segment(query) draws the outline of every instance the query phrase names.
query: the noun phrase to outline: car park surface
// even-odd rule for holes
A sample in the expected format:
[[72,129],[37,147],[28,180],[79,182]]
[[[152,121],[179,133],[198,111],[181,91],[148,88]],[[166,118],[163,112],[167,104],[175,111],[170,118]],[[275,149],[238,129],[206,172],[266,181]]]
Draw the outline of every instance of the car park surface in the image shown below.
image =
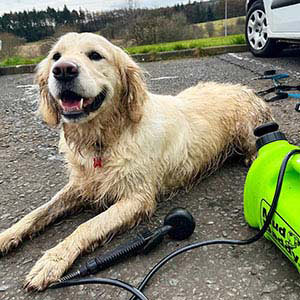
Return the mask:
[[[151,281],[145,293],[150,299],[161,300],[165,299],[184,300],[213,299],[232,300],[248,299],[277,300],[281,299],[296,300],[300,294],[299,275],[296,269],[272,243],[264,239],[252,245],[243,247],[221,246],[214,246],[198,249],[176,258],[165,266]],[[21,217],[46,201],[67,182],[64,170],[64,164],[57,152],[58,131],[47,127],[34,115],[38,93],[37,87],[32,84],[33,74],[0,76],[0,109],[0,231],[8,227]],[[117,278],[136,285],[151,267],[170,251],[194,241],[218,238],[246,238],[257,233],[245,223],[243,213],[243,188],[248,168],[244,166],[238,157],[231,158],[215,173],[195,186],[189,191],[180,190],[172,199],[162,199],[153,218],[131,231],[118,236],[109,244],[79,258],[70,271],[74,271],[89,259],[111,249],[132,237],[137,232],[148,226],[152,229],[162,224],[163,218],[171,208],[181,206],[190,210],[196,221],[196,229],[188,241],[178,242],[167,238],[157,249],[146,256],[142,255],[134,257],[101,273],[96,276]],[[270,82],[252,80],[266,70],[273,69],[290,74],[289,83],[300,84],[300,65],[299,50],[284,51],[283,57],[269,59],[255,58],[249,53],[230,53],[214,57],[168,61],[140,64],[149,73],[145,75],[151,92],[175,94],[183,89],[200,81],[214,81],[239,83],[249,85],[257,91],[269,87]],[[47,228],[42,234],[30,240],[0,259],[0,299],[73,299],[130,299],[129,295],[122,291],[108,286],[88,285],[28,294],[21,288],[24,277],[43,252],[56,244],[75,229],[80,224],[95,215],[94,211],[85,210],[78,214],[61,219]],[[291,143],[300,144],[299,120],[300,116],[294,109],[296,100],[285,99],[270,104],[275,117]]]

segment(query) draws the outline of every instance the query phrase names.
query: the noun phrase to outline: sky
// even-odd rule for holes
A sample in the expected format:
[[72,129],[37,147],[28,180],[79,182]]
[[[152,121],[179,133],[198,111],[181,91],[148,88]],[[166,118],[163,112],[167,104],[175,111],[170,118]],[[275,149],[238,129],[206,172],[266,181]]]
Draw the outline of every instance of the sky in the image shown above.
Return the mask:
[[[38,10],[46,9],[48,5],[49,6],[56,9],[61,7],[62,9],[65,4],[70,10],[74,9],[78,10],[79,8],[86,9],[90,11],[100,11],[111,10],[121,8],[128,7],[127,0],[74,0],[34,0],[0,0],[0,15],[10,11],[14,12],[16,11],[31,10],[34,8]],[[189,2],[187,0],[133,0],[133,3],[137,6],[141,8],[143,7],[154,8],[165,6],[172,6],[176,4],[181,3],[185,4]]]

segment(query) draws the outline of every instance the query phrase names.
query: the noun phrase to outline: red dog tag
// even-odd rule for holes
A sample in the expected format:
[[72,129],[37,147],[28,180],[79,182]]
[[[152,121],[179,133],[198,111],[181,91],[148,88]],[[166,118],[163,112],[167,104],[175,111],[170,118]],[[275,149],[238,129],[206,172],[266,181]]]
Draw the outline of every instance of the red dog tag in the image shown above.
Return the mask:
[[98,168],[97,167],[101,168],[102,166],[102,162],[101,158],[95,157],[93,161],[94,161],[94,168]]

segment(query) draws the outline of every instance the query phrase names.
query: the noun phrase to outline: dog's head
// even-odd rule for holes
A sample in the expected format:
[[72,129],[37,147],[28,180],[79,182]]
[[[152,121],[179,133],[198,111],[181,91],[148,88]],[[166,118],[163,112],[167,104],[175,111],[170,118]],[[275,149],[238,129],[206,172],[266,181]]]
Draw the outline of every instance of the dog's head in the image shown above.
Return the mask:
[[37,66],[36,79],[40,88],[40,95],[39,110],[45,122],[53,126],[59,125],[60,120],[66,123],[76,123],[87,122],[99,116],[109,108],[117,111],[134,122],[138,122],[141,117],[141,108],[146,95],[145,92],[145,85],[142,76],[142,72],[135,62],[123,51],[99,35],[88,33],[68,33],[59,39],[52,49],[47,57]]

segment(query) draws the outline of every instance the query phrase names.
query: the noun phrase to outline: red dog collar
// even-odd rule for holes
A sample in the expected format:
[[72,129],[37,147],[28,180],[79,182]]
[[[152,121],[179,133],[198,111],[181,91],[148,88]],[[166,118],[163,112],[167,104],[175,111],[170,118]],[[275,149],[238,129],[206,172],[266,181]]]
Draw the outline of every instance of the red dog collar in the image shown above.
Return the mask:
[[102,166],[102,159],[101,158],[95,157],[93,160],[94,164],[94,168],[101,168]]

